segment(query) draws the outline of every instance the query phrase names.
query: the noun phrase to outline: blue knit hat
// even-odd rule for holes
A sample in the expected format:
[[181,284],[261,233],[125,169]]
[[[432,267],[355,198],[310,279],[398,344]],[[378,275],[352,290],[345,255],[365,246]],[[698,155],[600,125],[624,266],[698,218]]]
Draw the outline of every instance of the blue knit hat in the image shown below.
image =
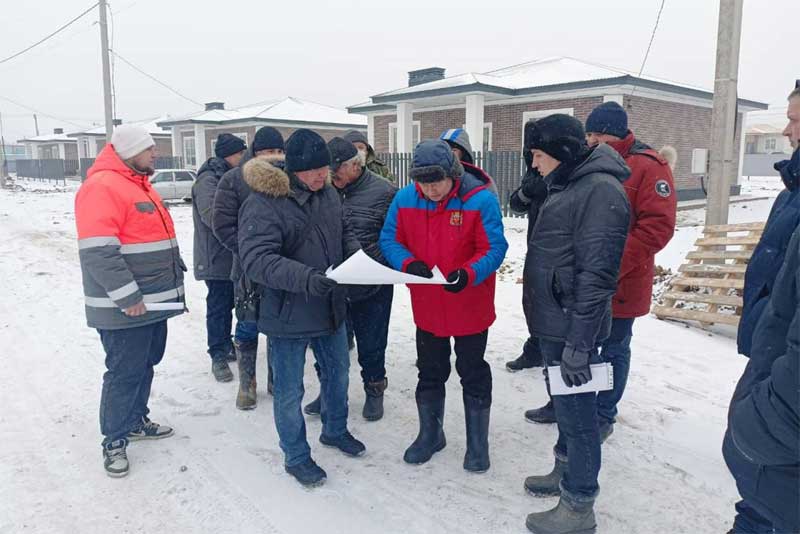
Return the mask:
[[316,169],[328,166],[331,162],[330,152],[327,145],[322,137],[314,131],[307,129],[297,129],[289,138],[286,142],[285,149],[286,154],[285,163],[286,170],[290,172],[296,172]]
[[448,178],[459,178],[464,172],[463,167],[453,154],[451,148],[444,140],[424,140],[417,145],[413,153],[412,166],[409,172],[410,178],[417,182],[424,183],[433,183]]
[[590,133],[609,134],[621,138],[625,138],[628,133],[628,119],[627,114],[623,108],[616,102],[610,101],[597,106],[590,114],[586,121],[585,132]]

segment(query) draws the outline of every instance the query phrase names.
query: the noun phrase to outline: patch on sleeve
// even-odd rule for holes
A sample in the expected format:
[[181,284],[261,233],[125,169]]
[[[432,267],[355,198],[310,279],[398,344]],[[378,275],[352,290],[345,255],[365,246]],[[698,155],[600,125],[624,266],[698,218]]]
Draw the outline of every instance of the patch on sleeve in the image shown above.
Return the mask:
[[655,190],[657,194],[663,198],[669,197],[672,193],[672,189],[670,185],[667,181],[662,179],[657,181],[655,185]]

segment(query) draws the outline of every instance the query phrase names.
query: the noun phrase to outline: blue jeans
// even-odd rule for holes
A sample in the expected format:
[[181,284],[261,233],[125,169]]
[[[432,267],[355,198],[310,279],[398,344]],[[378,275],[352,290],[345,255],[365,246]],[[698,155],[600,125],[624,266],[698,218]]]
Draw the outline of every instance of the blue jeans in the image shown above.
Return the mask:
[[603,361],[611,363],[613,367],[613,373],[614,385],[612,390],[599,392],[597,398],[598,415],[602,423],[614,423],[618,412],[617,405],[624,393],[629,373],[631,353],[630,347],[634,318],[613,318],[611,332],[608,338],[603,342],[600,355]]
[[98,330],[106,355],[105,364],[107,370],[103,376],[103,383],[100,404],[100,428],[104,438],[103,445],[121,439],[127,440],[127,435],[150,413],[147,406],[154,374],[153,367],[161,361],[165,350],[167,335],[167,320],[135,328],[112,330]]
[[[552,397],[558,428],[558,439],[554,449],[556,456],[567,460],[567,469],[562,480],[563,489],[571,499],[592,500],[599,493],[598,476],[601,465],[601,452],[597,411],[597,396],[594,392],[569,395],[557,395]],[[540,347],[547,365],[559,365],[565,343],[544,339],[540,339]],[[600,358],[595,354],[590,361],[594,364]]]
[[359,302],[350,303],[348,309],[348,326],[352,326],[357,342],[358,360],[361,370],[361,374],[364,384],[381,381],[386,377],[385,358],[393,297],[393,285],[385,285],[372,297]]
[[234,334],[234,338],[237,343],[255,342],[258,338],[258,333],[257,322],[253,321],[237,321]]
[[331,335],[302,339],[268,336],[268,343],[271,354],[274,386],[274,418],[279,437],[279,444],[285,455],[285,465],[289,467],[302,464],[310,458],[310,448],[307,441],[305,422],[300,408],[304,393],[303,381],[306,349],[310,344],[320,369],[322,434],[335,439],[347,432],[349,371],[349,358],[345,325],[343,324]]
[[212,360],[225,359],[232,350],[231,332],[232,326],[232,314],[234,306],[234,285],[232,281],[226,280],[205,280],[208,290],[206,301],[206,320],[208,352]]

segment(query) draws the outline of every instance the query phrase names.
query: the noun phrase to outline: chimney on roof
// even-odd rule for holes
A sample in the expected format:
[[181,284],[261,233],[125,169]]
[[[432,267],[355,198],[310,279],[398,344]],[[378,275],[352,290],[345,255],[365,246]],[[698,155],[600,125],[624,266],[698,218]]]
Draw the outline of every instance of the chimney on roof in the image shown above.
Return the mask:
[[429,68],[414,70],[408,72],[408,86],[411,87],[429,82],[441,80],[445,78],[445,69],[438,67],[429,67]]
[[113,126],[119,126],[123,123],[122,119],[120,119],[116,118],[118,119],[113,119],[112,124],[113,122]]
[[205,103],[205,109],[206,111],[215,110],[224,110],[224,102],[207,102],[209,103]]
[[64,132],[63,128],[54,128],[53,132],[55,133],[53,134],[63,134]]

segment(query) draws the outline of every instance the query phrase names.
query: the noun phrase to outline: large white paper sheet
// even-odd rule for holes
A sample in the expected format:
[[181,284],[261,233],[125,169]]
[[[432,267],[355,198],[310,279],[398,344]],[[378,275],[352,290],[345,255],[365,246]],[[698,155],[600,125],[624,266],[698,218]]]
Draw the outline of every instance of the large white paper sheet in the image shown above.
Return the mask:
[[607,363],[595,364],[590,365],[592,379],[587,383],[580,386],[569,387],[563,380],[559,366],[548,366],[548,370],[550,389],[551,395],[569,395],[581,393],[606,391],[613,389],[613,368],[612,363]]
[[359,250],[335,269],[329,269],[326,275],[339,283],[354,285],[382,285],[405,284],[449,284],[437,266],[432,269],[434,276],[429,279],[393,270],[373,260],[361,250]]

